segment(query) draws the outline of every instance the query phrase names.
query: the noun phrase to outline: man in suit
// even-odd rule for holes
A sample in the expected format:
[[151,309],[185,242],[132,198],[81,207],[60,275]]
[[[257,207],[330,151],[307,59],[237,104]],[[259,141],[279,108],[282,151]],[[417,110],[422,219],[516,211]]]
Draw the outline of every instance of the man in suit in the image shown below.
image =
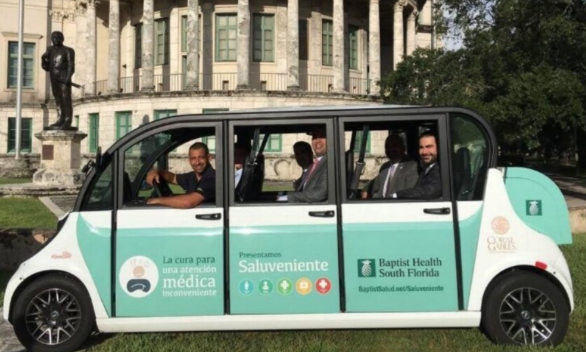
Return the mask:
[[291,203],[305,203],[322,202],[327,200],[328,194],[327,156],[326,158],[327,145],[326,133],[324,128],[315,128],[312,134],[312,145],[316,158],[312,165],[308,170],[306,180],[299,187],[296,191],[283,196],[278,197],[278,201],[287,201]]
[[234,150],[235,184],[235,188],[237,188],[242,176],[243,171],[243,167],[246,160],[246,157],[250,154],[251,148],[250,144],[243,142],[238,142],[234,144]]
[[[371,193],[373,198],[387,198],[400,190],[412,188],[416,185],[418,178],[417,167],[417,163],[409,159],[405,153],[405,146],[403,140],[399,135],[391,134],[385,139],[385,153],[390,160],[383,164],[380,169],[379,175],[371,182],[372,189]],[[363,198],[368,197],[368,193],[363,195]],[[364,191],[371,187],[368,184]]]
[[294,144],[293,148],[296,162],[302,169],[302,176],[293,182],[294,191],[300,189],[301,185],[306,182],[308,173],[313,163],[313,153],[312,148],[310,144],[304,141],[299,141]]
[[422,173],[419,176],[417,183],[413,188],[401,190],[392,194],[392,198],[423,199],[428,200],[441,198],[442,194],[442,189],[440,167],[438,160],[438,154],[437,137],[435,133],[431,131],[426,131],[420,135],[419,142],[419,153],[423,169]]

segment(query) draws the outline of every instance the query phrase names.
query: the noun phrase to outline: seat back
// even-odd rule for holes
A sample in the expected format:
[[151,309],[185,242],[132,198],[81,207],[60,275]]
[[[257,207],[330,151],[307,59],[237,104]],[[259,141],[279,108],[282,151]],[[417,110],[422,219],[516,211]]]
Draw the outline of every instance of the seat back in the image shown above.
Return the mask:
[[462,147],[455,153],[454,162],[455,171],[454,176],[455,195],[457,200],[467,200],[473,197],[472,183],[471,166],[470,153],[468,148]]
[[258,154],[255,160],[252,160],[250,156],[247,156],[244,164],[241,178],[239,183],[235,190],[236,194],[236,200],[240,202],[255,200],[262,191],[264,179],[264,173],[265,159],[263,154]]
[[352,193],[351,185],[353,176],[354,174],[354,153],[353,149],[351,149],[345,152],[346,164],[346,175],[347,193],[348,195]]

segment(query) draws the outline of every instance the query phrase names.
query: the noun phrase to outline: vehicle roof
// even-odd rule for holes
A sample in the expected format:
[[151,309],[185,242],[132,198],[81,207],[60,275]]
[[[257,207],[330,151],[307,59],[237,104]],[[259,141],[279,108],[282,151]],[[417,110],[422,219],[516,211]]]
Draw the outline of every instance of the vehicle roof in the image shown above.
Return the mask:
[[275,107],[266,107],[234,110],[233,112],[272,112],[301,111],[320,111],[343,110],[375,109],[403,108],[416,107],[423,107],[420,105],[411,105],[391,104],[387,105],[379,104],[352,104],[348,105],[309,105],[297,106]]
[[[255,124],[262,125],[262,120],[278,118],[287,119],[301,119],[316,118],[311,114],[318,113],[325,113],[329,112],[338,114],[341,116],[350,116],[354,115],[354,111],[360,111],[365,112],[364,117],[367,115],[377,115],[379,110],[384,111],[395,110],[392,115],[410,114],[419,114],[438,113],[443,114],[453,112],[459,112],[472,116],[484,125],[490,132],[492,138],[496,140],[490,127],[484,119],[472,111],[463,108],[455,107],[442,107],[392,104],[388,105],[380,104],[353,104],[351,105],[325,105],[259,108],[253,109],[241,109],[230,111],[224,111],[212,114],[182,114],[152,121],[138,127],[117,141],[110,147],[106,153],[116,149],[143,133],[161,128],[169,124],[178,124],[209,121],[221,121],[226,119],[243,121],[250,120]],[[280,114],[280,116],[276,116],[270,113]]]

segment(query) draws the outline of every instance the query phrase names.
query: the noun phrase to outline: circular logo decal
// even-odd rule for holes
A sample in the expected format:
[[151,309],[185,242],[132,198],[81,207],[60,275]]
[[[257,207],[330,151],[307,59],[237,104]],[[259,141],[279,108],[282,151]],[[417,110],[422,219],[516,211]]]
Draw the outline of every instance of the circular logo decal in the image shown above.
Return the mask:
[[121,287],[129,296],[137,298],[146,297],[154,291],[157,285],[159,277],[158,269],[155,263],[150,258],[142,256],[135,256],[126,260],[121,267],[119,275],[119,279]]
[[288,295],[292,292],[293,286],[292,281],[286,278],[285,278],[278,281],[277,288],[278,292],[282,295]]
[[320,278],[316,281],[315,286],[317,291],[321,294],[328,294],[331,289],[331,283],[329,279],[327,278]]
[[492,229],[495,233],[499,235],[503,235],[507,233],[509,231],[510,225],[507,219],[501,216],[496,216],[492,221],[491,225]]
[[245,279],[241,281],[239,285],[239,290],[242,295],[246,296],[251,295],[254,291],[254,284],[252,280],[248,279]]
[[296,283],[296,289],[298,293],[302,295],[306,295],[310,293],[312,289],[312,282],[307,278],[300,278]]
[[258,288],[261,294],[266,295],[272,293],[273,289],[273,284],[270,280],[264,279],[259,282],[259,284]]

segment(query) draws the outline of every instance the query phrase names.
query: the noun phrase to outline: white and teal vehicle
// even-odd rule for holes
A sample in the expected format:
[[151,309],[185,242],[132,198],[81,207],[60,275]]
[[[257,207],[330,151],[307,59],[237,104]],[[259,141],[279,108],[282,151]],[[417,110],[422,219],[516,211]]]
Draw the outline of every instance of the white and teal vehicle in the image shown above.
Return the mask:
[[[568,266],[558,245],[572,243],[567,206],[559,189],[544,175],[525,168],[497,168],[497,141],[489,125],[476,114],[460,108],[382,107],[291,109],[180,116],[158,120],[135,129],[97,157],[72,211],[60,221],[58,234],[36,255],[22,264],[7,285],[3,316],[12,324],[23,346],[34,351],[73,351],[94,331],[105,332],[408,328],[480,327],[498,344],[561,344],[574,306],[572,282]],[[375,162],[367,154],[391,132],[403,136],[408,157],[418,160],[418,134],[430,128],[437,131],[442,194],[438,199],[360,198],[362,164]],[[145,187],[146,173],[154,167],[180,172],[188,169],[187,148],[194,140],[206,142],[214,156],[216,201],[185,210],[147,204],[145,198],[179,194],[184,190],[162,182],[153,188]],[[288,182],[273,182],[295,166],[291,145],[298,140],[311,140],[307,132],[323,127],[327,137],[327,196],[323,201],[308,203],[277,202],[278,193],[292,189]],[[235,190],[234,141],[249,141],[252,147]]]

